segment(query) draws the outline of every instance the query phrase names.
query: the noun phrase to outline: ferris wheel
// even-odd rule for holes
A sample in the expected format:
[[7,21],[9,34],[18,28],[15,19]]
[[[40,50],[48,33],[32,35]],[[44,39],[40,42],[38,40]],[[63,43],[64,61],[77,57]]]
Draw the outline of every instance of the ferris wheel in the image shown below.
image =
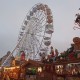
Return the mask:
[[20,54],[20,51],[25,51],[26,55],[28,59],[37,60],[35,59],[40,59],[40,53],[42,58],[44,52],[44,56],[48,55],[47,54],[48,49],[51,43],[51,39],[53,31],[53,18],[51,10],[48,6],[48,5],[43,4],[39,3],[39,4],[34,5],[30,10],[26,16],[22,24],[18,38],[19,46],[18,44],[17,51],[17,55]]

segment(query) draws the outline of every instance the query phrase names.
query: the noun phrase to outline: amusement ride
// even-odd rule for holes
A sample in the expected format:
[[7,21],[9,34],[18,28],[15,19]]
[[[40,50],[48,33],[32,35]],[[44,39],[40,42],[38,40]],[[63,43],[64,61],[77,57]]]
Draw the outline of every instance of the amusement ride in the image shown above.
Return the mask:
[[[73,44],[70,45],[72,46],[65,51],[59,54],[57,48],[54,55],[54,50],[52,46],[51,45],[51,41],[52,33],[54,32],[53,27],[53,16],[51,10],[47,5],[41,3],[37,3],[39,4],[34,5],[27,14],[24,20],[20,29],[19,35],[18,38],[18,43],[14,49],[10,54],[10,51],[7,57],[1,65],[1,71],[2,79],[0,80],[5,80],[7,78],[7,80],[75,80],[80,80],[80,38],[78,37],[74,37],[73,40]],[[80,13],[76,14],[76,17],[74,29],[76,28],[80,29]],[[16,52],[16,54],[13,58],[14,52]],[[49,50],[50,48],[50,54],[48,54]],[[4,77],[6,76],[7,74],[7,77]],[[12,56],[12,60],[11,58]],[[7,67],[6,65],[7,63]],[[11,65],[8,65],[9,64]]]
[[51,39],[53,31],[53,18],[52,13],[50,9],[47,5],[41,4],[36,4],[36,5],[32,7],[26,16],[22,24],[18,40],[20,42],[17,48],[17,54],[21,53],[20,52],[20,51],[24,51],[25,52],[28,59],[30,59],[35,60],[40,59],[40,55],[42,56],[46,56],[50,45],[51,43]]

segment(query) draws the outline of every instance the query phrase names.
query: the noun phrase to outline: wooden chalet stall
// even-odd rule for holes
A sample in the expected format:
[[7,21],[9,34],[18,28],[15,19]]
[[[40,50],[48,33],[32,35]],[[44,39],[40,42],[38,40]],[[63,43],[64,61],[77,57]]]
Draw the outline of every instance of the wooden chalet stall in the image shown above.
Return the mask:
[[28,60],[29,61],[25,61],[25,63],[21,65],[20,75],[20,79],[27,80],[38,80],[39,75],[42,73],[43,63],[42,63],[38,61]]
[[43,80],[80,80],[80,59],[76,59],[74,60],[69,60],[71,61],[67,60],[61,60],[53,62],[50,62],[44,63],[43,70],[44,75]]
[[[40,61],[37,61],[29,60],[27,61],[23,64],[21,66],[20,75],[20,79],[23,80],[21,79],[26,80],[53,80],[53,76],[56,77],[52,74],[54,73],[54,69],[55,69],[53,64],[45,64]],[[55,80],[55,79],[54,78],[54,80]]]
[[20,66],[20,62],[15,60],[14,58],[11,62],[10,66],[5,66],[1,68],[1,76],[0,80],[14,80],[12,79],[17,80],[19,79]]
[[[64,60],[58,61],[53,63],[54,66],[55,64],[55,72],[56,80],[61,80],[62,77],[62,80],[66,80],[64,79],[69,80],[75,80],[73,79],[78,80],[80,80],[80,59],[75,59],[77,60],[73,60],[67,61],[69,60]],[[54,75],[54,74],[53,73],[53,75]]]

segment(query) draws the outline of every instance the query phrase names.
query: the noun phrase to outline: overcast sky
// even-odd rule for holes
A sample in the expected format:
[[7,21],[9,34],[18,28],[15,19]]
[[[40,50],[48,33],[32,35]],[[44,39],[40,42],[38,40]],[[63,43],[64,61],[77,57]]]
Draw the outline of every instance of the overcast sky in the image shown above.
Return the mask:
[[12,51],[15,47],[17,43],[19,33],[20,29],[21,26],[24,19],[26,15],[29,11],[35,4],[40,3],[47,4],[50,8],[52,11],[54,19],[53,22],[54,20],[54,32],[52,38],[52,45],[53,47],[58,49],[60,51],[58,52],[63,52],[65,50],[70,47],[70,45],[72,42],[73,37],[78,36],[79,38],[80,34],[80,30],[73,30],[74,25],[75,15],[78,11],[78,8],[80,8],[80,0],[0,0],[0,57],[1,57],[6,54],[7,51]]

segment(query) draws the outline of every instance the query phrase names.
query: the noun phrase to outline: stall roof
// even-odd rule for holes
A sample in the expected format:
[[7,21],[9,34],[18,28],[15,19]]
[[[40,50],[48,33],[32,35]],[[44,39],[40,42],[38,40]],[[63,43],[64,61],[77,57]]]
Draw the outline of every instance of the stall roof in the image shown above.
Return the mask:
[[30,64],[30,65],[34,65],[35,67],[42,66],[43,66],[43,63],[40,61],[36,61],[28,59],[30,60],[26,61],[23,61],[25,62],[21,65],[22,67],[27,66]]

